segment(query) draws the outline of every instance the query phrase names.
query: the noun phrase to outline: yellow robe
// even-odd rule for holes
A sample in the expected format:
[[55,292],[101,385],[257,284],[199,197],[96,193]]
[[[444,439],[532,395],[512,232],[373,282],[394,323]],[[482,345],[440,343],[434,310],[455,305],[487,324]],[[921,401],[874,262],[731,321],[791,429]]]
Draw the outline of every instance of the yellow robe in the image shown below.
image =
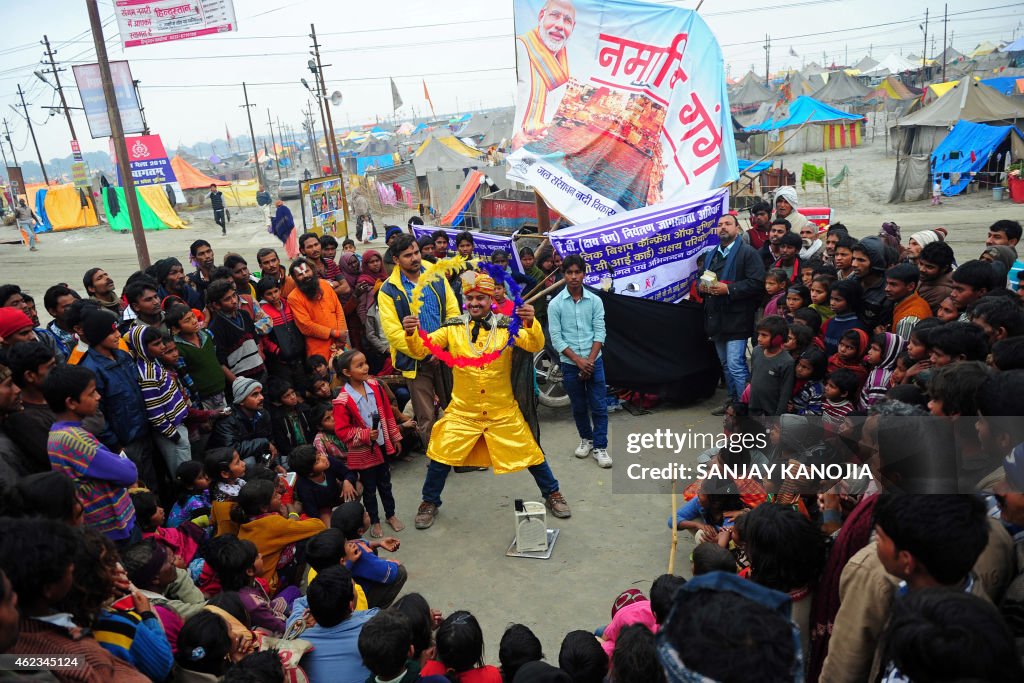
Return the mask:
[[[431,459],[447,465],[493,467],[495,475],[516,471],[544,462],[544,454],[535,440],[513,395],[511,380],[512,348],[505,348],[500,357],[482,368],[453,367],[454,384],[452,399],[442,419],[434,424],[430,437],[427,456]],[[444,325],[429,335],[433,343],[448,350],[455,357],[473,357],[465,324]],[[544,333],[539,323],[535,322],[530,328],[520,328],[514,345],[533,354],[544,347]],[[492,315],[490,321],[496,327],[491,346],[487,346],[490,331],[481,329],[474,347],[480,353],[504,347],[508,339],[508,329],[497,327],[498,317]],[[417,333],[406,338],[412,357],[421,359],[429,353]]]

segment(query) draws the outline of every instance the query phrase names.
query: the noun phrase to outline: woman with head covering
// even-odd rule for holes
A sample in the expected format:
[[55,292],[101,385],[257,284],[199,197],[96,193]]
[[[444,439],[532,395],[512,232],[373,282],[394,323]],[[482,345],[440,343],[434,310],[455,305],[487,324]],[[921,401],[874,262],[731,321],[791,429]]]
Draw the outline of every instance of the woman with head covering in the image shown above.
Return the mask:
[[882,241],[883,245],[896,251],[899,259],[902,260],[905,249],[901,243],[901,229],[896,223],[887,221],[881,225],[878,235]]
[[365,327],[367,311],[372,304],[376,293],[374,288],[376,284],[387,279],[381,254],[375,250],[366,250],[363,254],[362,270],[354,290],[360,298],[357,309],[360,320]]
[[796,191],[794,187],[790,186],[782,186],[775,191],[774,196],[774,200],[775,214],[773,219],[784,219],[788,220],[793,224],[794,215],[797,211],[799,205]]

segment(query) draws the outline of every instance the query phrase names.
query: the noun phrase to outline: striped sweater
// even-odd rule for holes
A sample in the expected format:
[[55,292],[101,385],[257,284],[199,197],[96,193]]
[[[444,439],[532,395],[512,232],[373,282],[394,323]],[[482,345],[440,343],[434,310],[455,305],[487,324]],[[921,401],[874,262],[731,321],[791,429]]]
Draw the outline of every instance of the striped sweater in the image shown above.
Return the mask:
[[147,328],[143,326],[134,326],[129,332],[129,347],[135,360],[148,421],[156,432],[172,439],[177,427],[183,423],[188,413],[188,405],[180,385],[174,375],[165,368],[160,362],[148,357],[142,338]]
[[48,456],[53,470],[64,473],[78,484],[78,496],[84,508],[84,518],[86,526],[96,529],[114,541],[126,539],[130,536],[135,524],[135,512],[126,489],[136,483],[138,476],[135,464],[125,456],[114,453],[101,444],[94,436],[82,428],[80,422],[58,422],[52,426],[47,443]]
[[65,629],[37,619],[22,617],[19,623],[18,640],[10,651],[25,656],[42,655],[64,657],[75,656],[80,658],[81,664],[76,668],[62,669],[51,672],[61,683],[73,682],[96,683],[149,683],[150,679],[126,662],[119,659],[106,650],[91,636],[71,633]]
[[115,611],[104,609],[93,627],[93,635],[103,648],[118,658],[136,667],[139,671],[155,681],[165,681],[171,672],[174,662],[173,652],[158,617],[153,612],[146,612],[141,616],[133,611]]

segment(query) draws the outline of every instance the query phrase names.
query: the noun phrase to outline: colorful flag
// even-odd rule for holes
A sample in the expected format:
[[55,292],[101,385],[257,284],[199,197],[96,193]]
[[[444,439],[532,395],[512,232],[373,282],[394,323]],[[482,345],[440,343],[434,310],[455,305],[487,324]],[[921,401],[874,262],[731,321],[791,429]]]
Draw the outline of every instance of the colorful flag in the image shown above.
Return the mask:
[[432,116],[436,116],[431,98],[424,78],[422,81],[423,87],[424,97],[430,106]]
[[396,110],[402,107],[403,101],[399,93],[396,85],[392,77],[390,80],[391,92],[393,103],[393,109]]

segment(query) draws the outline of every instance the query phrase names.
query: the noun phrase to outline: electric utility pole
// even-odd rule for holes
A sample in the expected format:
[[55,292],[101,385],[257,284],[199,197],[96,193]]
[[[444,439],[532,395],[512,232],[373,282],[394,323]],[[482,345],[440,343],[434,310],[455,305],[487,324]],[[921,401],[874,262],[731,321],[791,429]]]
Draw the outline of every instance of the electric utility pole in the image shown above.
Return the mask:
[[946,39],[947,35],[948,19],[948,3],[944,5],[944,13],[943,26],[944,30],[942,60],[942,82],[946,82],[946,62],[948,61],[947,56],[947,43]]
[[333,152],[336,171],[341,179],[340,186],[342,194],[342,203],[346,236],[348,232],[348,226],[350,218],[347,197],[346,185],[337,145],[337,141],[334,132],[333,122],[330,110],[331,104],[327,99],[325,81],[318,43],[315,31],[315,25],[311,23],[311,37],[313,41],[313,47],[323,100],[323,105],[326,115],[329,131],[325,130],[325,135],[328,139],[330,147]]
[[251,116],[251,108],[257,106],[254,104],[250,104],[247,95],[247,87],[245,82],[243,82],[243,92],[245,100],[245,104],[240,106],[245,108],[247,116],[253,155],[253,159],[256,172],[256,178],[258,183],[265,186],[265,180],[263,176],[261,164],[259,162],[255,136]]
[[765,53],[765,80],[766,86],[770,87],[770,77],[769,73],[770,55],[770,36],[766,34],[764,47]]
[[44,34],[44,38],[43,43],[46,48],[46,54],[50,62],[50,70],[44,73],[51,73],[55,81],[55,87],[60,98],[62,108],[66,117],[72,140],[77,142],[77,137],[63,90],[59,78],[59,72],[65,69],[58,69],[54,56],[56,52],[52,49],[48,40],[48,36]]
[[10,145],[14,162],[14,166],[17,167],[20,165],[17,159],[16,152],[11,137],[7,119],[3,118],[3,123],[5,131],[5,138],[9,145]]
[[924,36],[924,41],[921,62],[921,81],[922,87],[924,86],[925,76],[925,57],[927,50],[928,24],[929,11],[926,7],[926,12],[925,21],[923,26]]
[[29,112],[24,99],[24,93],[19,83],[18,88],[18,94],[20,98],[24,116],[30,132],[45,183],[48,187],[49,182],[45,167],[39,150],[37,141]]
[[270,130],[271,140],[271,148],[273,152],[275,165],[279,182],[280,183],[282,179],[281,175],[280,166],[279,154],[277,150],[277,145],[274,136],[273,126],[269,107],[267,111],[268,115],[268,126]]

